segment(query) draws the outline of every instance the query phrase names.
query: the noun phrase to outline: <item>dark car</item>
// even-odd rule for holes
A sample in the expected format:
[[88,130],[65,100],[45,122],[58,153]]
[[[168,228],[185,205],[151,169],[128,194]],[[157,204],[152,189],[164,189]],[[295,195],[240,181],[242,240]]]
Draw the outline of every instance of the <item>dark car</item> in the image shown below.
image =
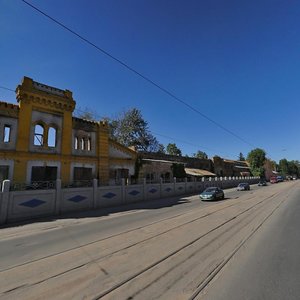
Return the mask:
[[267,186],[267,184],[265,180],[260,180],[258,184],[258,186]]
[[241,183],[237,186],[237,190],[240,191],[246,190],[250,190],[250,186],[249,183]]
[[199,195],[201,200],[211,200],[224,199],[224,194],[223,190],[217,187],[210,187],[208,188],[207,188]]

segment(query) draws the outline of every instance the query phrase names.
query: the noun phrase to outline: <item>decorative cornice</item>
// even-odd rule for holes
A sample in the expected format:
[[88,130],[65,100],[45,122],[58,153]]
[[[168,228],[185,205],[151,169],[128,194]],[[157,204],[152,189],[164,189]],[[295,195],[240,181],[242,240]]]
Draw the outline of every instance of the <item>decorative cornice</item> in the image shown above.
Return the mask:
[[19,106],[14,104],[9,103],[0,101],[0,115],[5,116],[16,118],[18,118],[19,110]]
[[72,94],[69,90],[65,90],[65,91],[33,81],[32,78],[24,77],[22,84],[18,86],[16,90],[18,102],[21,102],[27,104],[33,104],[39,107],[43,107],[63,111],[73,112],[75,108],[76,102],[72,99]]

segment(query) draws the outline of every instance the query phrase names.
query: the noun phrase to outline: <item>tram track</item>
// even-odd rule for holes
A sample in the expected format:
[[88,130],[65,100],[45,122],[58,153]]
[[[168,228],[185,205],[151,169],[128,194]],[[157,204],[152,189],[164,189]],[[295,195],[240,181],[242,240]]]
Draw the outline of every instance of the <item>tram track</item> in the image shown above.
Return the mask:
[[[62,272],[24,285],[22,283],[17,287],[13,289],[8,289],[2,292],[7,295],[14,292],[19,289],[22,290],[44,283],[49,279],[56,278],[67,275],[68,273],[81,268],[85,268],[94,264],[96,264],[110,257],[113,257],[119,253],[132,248],[138,247],[142,243],[149,243],[151,240],[167,234],[184,226],[190,225],[195,222],[221,212],[227,209],[233,208],[240,205],[241,201],[233,201],[237,199],[232,199],[233,203],[227,204],[218,209],[212,209],[212,206],[198,210],[196,213],[203,211],[203,209],[210,210],[204,214],[191,220],[170,228],[159,233],[140,240],[125,247],[122,247],[106,255],[102,256],[101,255],[93,259],[88,259],[86,263],[80,264]],[[194,244],[201,239],[220,229],[234,220],[235,220],[241,216],[267,202],[273,198],[280,196],[281,192],[276,192],[269,196],[264,198],[236,215],[216,226],[207,232],[172,252],[156,261],[125,279],[112,286],[96,296],[92,299],[100,299],[115,291],[162,263]],[[124,234],[123,232],[111,237],[110,237],[89,243],[76,248],[65,251],[43,258],[10,268],[6,270],[2,270],[2,272],[11,271],[20,267],[26,267],[26,265],[33,264],[68,252],[80,248],[99,242],[107,241],[112,238],[117,238]],[[154,224],[163,222],[163,221],[175,219],[181,216],[185,216],[192,213],[189,211],[182,214],[166,218],[158,222],[156,222],[135,228],[124,233],[134,233],[134,231],[142,230]],[[253,200],[253,196],[243,199],[243,203],[249,202],[246,200]]]
[[[67,252],[83,248],[100,242],[104,242],[111,239],[119,237],[125,234],[132,233],[163,222],[176,219],[176,218],[185,216],[191,214],[196,210],[192,209],[183,213],[177,214],[173,216],[161,219],[157,221],[148,223],[148,224],[140,226],[124,231],[118,233],[110,236],[94,240],[84,244],[78,243],[78,245],[74,247],[71,247],[65,250],[56,252],[52,254],[48,255],[22,263],[14,265],[10,267],[0,269],[0,273],[16,268],[40,261],[63,254],[67,253]],[[214,210],[194,219],[170,229],[162,232],[161,233],[151,237],[144,240],[139,241],[138,243],[146,241],[150,239],[166,233],[181,226],[194,222],[198,220],[212,215],[220,211],[231,207],[237,205],[236,203],[230,204],[225,206],[219,209]],[[120,251],[127,249],[129,247],[125,247],[111,253],[113,254]],[[244,199],[246,201],[251,199],[255,197],[251,195],[251,197]],[[201,211],[207,209],[209,207],[204,207],[199,210]],[[238,198],[233,199],[227,199],[226,202],[229,200],[233,201]],[[67,228],[61,228],[61,230],[67,231]],[[72,236],[71,235],[68,231],[68,236]],[[220,204],[216,202],[216,206]],[[136,243],[131,246],[137,245]]]
[[[195,239],[172,252],[168,255],[162,258],[136,273],[124,280],[113,286],[109,289],[103,292],[92,298],[94,300],[102,299],[114,292],[118,289],[129,283],[133,280],[149,271],[155,267],[157,267],[161,264],[182,252],[200,240],[209,235],[215,231],[222,229],[226,225],[237,219],[246,213],[247,213],[258,207],[261,208],[260,205],[263,204],[268,204],[268,199],[270,202],[275,195],[272,195],[262,200],[238,214],[225,221],[204,234],[200,236]],[[222,233],[221,233],[207,244],[202,247],[207,247],[214,241],[218,239]],[[125,299],[133,299],[140,292],[136,292],[135,294],[129,296]],[[251,221],[257,217],[256,215],[248,222],[243,226],[246,227]],[[235,222],[232,226],[233,227],[237,225]],[[156,277],[153,281],[157,281]],[[183,261],[178,264],[184,263]],[[149,287],[151,283],[148,283]],[[195,253],[199,251],[198,249]],[[233,235],[236,233],[232,233]],[[258,213],[259,215],[259,210]]]

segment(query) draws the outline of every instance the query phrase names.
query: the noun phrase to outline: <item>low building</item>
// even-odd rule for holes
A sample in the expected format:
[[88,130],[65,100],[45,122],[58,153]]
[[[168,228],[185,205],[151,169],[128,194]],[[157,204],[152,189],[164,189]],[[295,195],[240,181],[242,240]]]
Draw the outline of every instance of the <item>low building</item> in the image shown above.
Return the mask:
[[183,164],[186,175],[186,177],[202,178],[213,177],[234,177],[239,176],[246,177],[251,176],[250,167],[246,161],[239,161],[222,158],[218,156],[213,157],[213,159],[202,159],[191,157],[186,157],[163,154],[163,153],[145,153],[138,153],[142,160],[142,166],[139,173],[139,177],[152,181],[158,181],[162,178],[167,181],[173,178],[172,165],[175,164]]
[[4,102],[0,102],[0,180],[9,179],[15,184],[20,183],[31,184],[37,182],[52,182],[60,178],[64,184],[72,184],[79,181],[89,181],[96,177],[102,185],[113,184],[123,178],[128,178],[135,173],[136,152],[113,141],[109,138],[108,125],[105,121],[95,122],[74,117],[73,113],[76,103],[73,98],[71,90],[63,90],[34,81],[26,76],[16,90],[17,105]]
[[213,159],[214,170],[217,176],[222,177],[237,176],[241,176],[246,177],[251,176],[250,168],[247,162],[245,161],[240,161],[225,159],[218,156],[214,156]]
[[216,175],[213,171],[214,168],[212,160],[208,159],[203,159],[170,155],[162,153],[156,153],[140,152],[139,155],[141,162],[141,167],[139,173],[139,178],[146,178],[147,181],[153,181],[158,182],[161,178],[165,181],[171,181],[174,176],[172,168],[174,164],[182,164],[186,173],[186,177],[215,177]]

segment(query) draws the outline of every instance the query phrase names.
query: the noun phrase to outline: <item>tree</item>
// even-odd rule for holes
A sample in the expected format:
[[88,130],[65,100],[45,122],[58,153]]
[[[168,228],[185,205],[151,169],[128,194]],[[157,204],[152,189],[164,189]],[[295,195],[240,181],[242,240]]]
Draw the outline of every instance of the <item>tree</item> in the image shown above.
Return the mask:
[[300,162],[297,160],[293,160],[289,162],[289,169],[290,175],[291,175],[295,176],[294,175],[298,177],[300,176]]
[[166,150],[167,154],[179,156],[182,156],[182,154],[181,150],[177,147],[175,143],[169,143],[166,148]]
[[148,123],[144,120],[140,110],[134,108],[120,114],[117,119],[109,121],[110,127],[110,134],[111,138],[122,144],[127,147],[134,146],[137,150],[141,151],[156,152],[159,150],[159,144],[157,140],[151,133],[148,127]]
[[165,152],[165,148],[163,144],[158,144],[158,148],[157,152],[160,153],[165,154],[166,150]]
[[289,164],[287,160],[288,159],[283,158],[285,159],[281,159],[279,162],[279,171],[281,174],[281,175],[285,176],[289,174]]
[[263,177],[264,175],[264,166],[263,168],[266,158],[266,153],[263,149],[257,148],[249,152],[247,157],[248,163],[249,161],[251,171],[254,176],[258,176]]
[[75,110],[75,116],[79,118],[91,121],[95,121],[97,120],[96,115],[96,113],[90,109],[86,107],[83,111],[83,109],[79,109]]
[[197,152],[193,154],[193,157],[201,159],[208,159],[208,157],[206,153],[202,151],[198,150]]
[[245,157],[244,156],[240,151],[238,159],[240,161],[245,161]]

